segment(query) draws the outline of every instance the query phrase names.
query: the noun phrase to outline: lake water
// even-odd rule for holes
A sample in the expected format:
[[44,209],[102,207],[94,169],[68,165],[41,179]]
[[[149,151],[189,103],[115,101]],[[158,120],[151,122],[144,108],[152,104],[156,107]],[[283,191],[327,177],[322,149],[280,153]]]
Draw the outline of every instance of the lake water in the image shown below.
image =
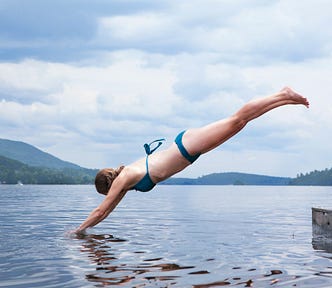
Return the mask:
[[149,193],[129,192],[110,217],[93,229],[82,239],[69,237],[67,232],[81,223],[92,209],[104,198],[95,192],[93,186],[21,186],[0,185],[0,287],[103,287],[115,285],[126,287],[271,287],[332,287],[332,255],[326,246],[312,243],[311,207],[332,208],[332,187],[272,187],[238,186],[159,186]]

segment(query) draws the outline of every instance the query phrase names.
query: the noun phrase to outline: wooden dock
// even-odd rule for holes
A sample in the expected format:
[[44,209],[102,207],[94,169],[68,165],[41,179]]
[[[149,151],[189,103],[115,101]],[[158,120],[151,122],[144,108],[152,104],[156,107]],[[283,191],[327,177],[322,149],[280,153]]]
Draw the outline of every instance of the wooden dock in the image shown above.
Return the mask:
[[323,237],[328,238],[332,240],[332,210],[320,208],[312,208],[312,229],[313,237]]

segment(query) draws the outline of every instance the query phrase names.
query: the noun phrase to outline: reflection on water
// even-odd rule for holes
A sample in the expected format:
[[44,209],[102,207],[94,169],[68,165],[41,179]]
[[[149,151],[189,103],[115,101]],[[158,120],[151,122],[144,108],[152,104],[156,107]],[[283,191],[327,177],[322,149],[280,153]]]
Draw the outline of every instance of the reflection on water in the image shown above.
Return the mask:
[[[201,288],[229,286],[246,287],[265,287],[272,285],[280,287],[332,287],[326,286],[326,281],[322,281],[317,278],[311,276],[307,277],[294,275],[290,275],[285,271],[273,269],[263,274],[259,274],[257,268],[231,267],[232,272],[230,277],[222,278],[222,280],[207,282],[205,283],[200,280],[200,275],[210,274],[209,270],[199,270],[193,265],[183,265],[176,263],[169,263],[161,257],[149,258],[144,258],[145,251],[133,251],[128,263],[121,261],[121,253],[117,252],[117,243],[126,242],[127,240],[117,238],[107,234],[103,235],[91,234],[78,237],[81,246],[80,251],[86,255],[92,263],[96,264],[95,273],[88,272],[85,276],[88,281],[97,285],[97,287],[112,286],[128,284],[128,287],[171,287],[169,286]],[[332,276],[332,272],[331,267],[326,267],[325,271],[316,272],[314,276],[321,276],[328,277]],[[207,262],[214,262],[214,265],[219,265],[217,260],[212,258],[204,260]],[[141,256],[137,258],[135,254]],[[314,245],[314,249],[318,248]]]
[[[91,261],[96,264],[96,273],[92,274],[90,273],[86,275],[86,279],[91,282],[95,282],[104,285],[102,286],[123,284],[135,280],[145,280],[146,282],[161,281],[171,281],[171,284],[175,284],[174,280],[180,276],[157,274],[160,272],[167,272],[194,268],[194,266],[183,266],[173,263],[163,263],[163,258],[151,258],[143,259],[141,263],[134,265],[119,262],[119,255],[115,254],[116,248],[111,248],[117,243],[126,241],[127,240],[115,238],[111,235],[102,235],[90,234],[78,237],[80,238],[82,247],[81,252],[86,253]],[[145,253],[144,251],[133,251],[133,253],[141,255]],[[195,273],[202,273],[202,271],[198,271]],[[150,273],[157,273],[155,276]]]
[[85,186],[0,186],[1,215],[0,220],[0,287],[102,287],[111,286],[134,287],[190,287],[194,288],[215,287],[332,287],[332,244],[312,237],[311,207],[323,203],[328,207],[332,207],[331,188],[291,187],[160,187],[153,193],[131,193],[109,218],[82,237],[69,238],[65,233],[77,226],[102,199],[94,191],[93,187]]
[[[89,235],[79,236],[82,245],[81,252],[86,253],[91,262],[96,263],[96,273],[90,273],[86,275],[86,279],[91,282],[96,283],[102,286],[115,285],[120,285],[134,281],[140,283],[140,287],[154,283],[165,282],[167,281],[167,285],[173,285],[177,284],[177,278],[183,277],[184,274],[191,275],[196,275],[209,274],[208,270],[196,270],[194,266],[184,266],[174,263],[167,263],[162,257],[154,258],[141,258],[141,262],[134,264],[128,264],[119,262],[119,257],[116,253],[115,243],[128,241],[116,238],[111,235],[105,235],[87,234]],[[254,283],[252,279],[244,281],[241,277],[232,277],[232,279],[227,278],[221,281],[217,281],[209,283],[192,285],[194,287],[211,287],[231,285],[245,285],[245,287],[251,287]],[[283,273],[279,270],[272,270],[269,274],[254,277],[258,282],[260,277],[265,278]],[[277,278],[267,280],[274,284],[279,281]],[[145,251],[133,251],[133,253],[143,255]],[[173,271],[178,271],[180,270],[188,270],[177,274],[172,274]],[[233,267],[234,270],[240,271],[242,267]],[[256,269],[250,269],[250,273],[256,271]],[[206,261],[213,261],[216,259],[206,259]]]
[[313,237],[312,239],[312,243],[313,249],[320,251],[324,251],[328,253],[332,253],[332,239],[327,238],[323,237]]

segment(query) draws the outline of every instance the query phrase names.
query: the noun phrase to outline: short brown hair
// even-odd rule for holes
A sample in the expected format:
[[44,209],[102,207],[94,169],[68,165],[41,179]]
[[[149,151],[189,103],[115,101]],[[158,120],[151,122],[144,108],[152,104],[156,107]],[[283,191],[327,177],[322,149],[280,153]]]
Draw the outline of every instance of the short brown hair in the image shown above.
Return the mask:
[[120,166],[120,167],[116,169],[110,168],[106,168],[101,170],[96,174],[95,181],[95,186],[98,193],[105,195],[107,195],[110,188],[114,180],[120,173],[124,167],[125,166]]

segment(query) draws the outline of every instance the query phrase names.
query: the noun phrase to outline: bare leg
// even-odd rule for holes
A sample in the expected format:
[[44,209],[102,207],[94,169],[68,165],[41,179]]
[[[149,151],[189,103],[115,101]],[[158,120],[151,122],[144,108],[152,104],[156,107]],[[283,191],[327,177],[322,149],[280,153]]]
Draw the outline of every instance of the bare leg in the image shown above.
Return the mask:
[[296,105],[301,104],[309,108],[309,103],[307,99],[286,87],[279,92],[273,95],[251,101],[244,105],[240,110],[230,117],[210,124],[200,128],[187,130],[183,138],[183,143],[189,154],[194,155],[198,153],[205,153],[215,148],[220,145],[243,129],[248,122],[258,117],[271,110],[284,105]]

